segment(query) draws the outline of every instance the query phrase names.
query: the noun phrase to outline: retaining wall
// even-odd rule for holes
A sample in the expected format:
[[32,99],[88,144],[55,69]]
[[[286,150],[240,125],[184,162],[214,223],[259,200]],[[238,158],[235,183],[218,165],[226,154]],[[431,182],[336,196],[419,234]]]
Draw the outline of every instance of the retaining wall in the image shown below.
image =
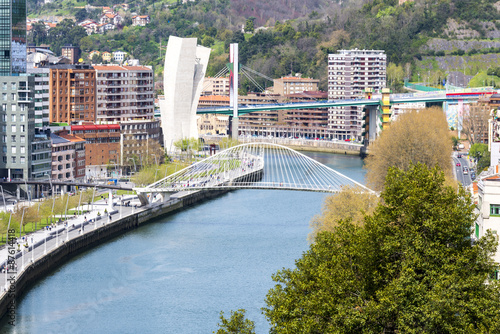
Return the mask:
[[44,256],[37,259],[34,263],[30,265],[20,274],[14,274],[16,278],[16,283],[10,287],[15,289],[14,293],[4,293],[0,299],[0,317],[9,316],[8,312],[11,310],[15,311],[16,298],[21,296],[34,282],[74,256],[79,254],[91,248],[128,231],[150,222],[155,219],[172,213],[188,206],[195,204],[217,197],[224,193],[228,192],[228,190],[221,190],[219,191],[198,191],[181,195],[177,198],[161,204],[158,204],[147,209],[122,218],[113,217],[115,220],[99,228],[87,232],[62,244],[57,248],[49,252]]

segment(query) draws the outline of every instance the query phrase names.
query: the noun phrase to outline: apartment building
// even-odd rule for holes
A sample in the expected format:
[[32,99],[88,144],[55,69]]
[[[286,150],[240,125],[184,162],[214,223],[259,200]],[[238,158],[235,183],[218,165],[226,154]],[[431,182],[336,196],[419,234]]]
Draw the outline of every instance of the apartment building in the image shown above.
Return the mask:
[[35,123],[35,127],[39,129],[44,130],[48,128],[50,123],[49,118],[50,109],[49,104],[50,93],[49,92],[49,82],[50,70],[49,68],[28,66],[29,74],[35,78],[34,89],[34,101]]
[[120,145],[120,124],[87,124],[85,125],[71,125],[71,133],[85,140],[85,171],[86,179],[107,177],[107,166],[110,164],[115,164],[119,163]]
[[90,66],[86,64],[80,64],[76,65],[50,65],[50,75],[49,88],[51,93],[51,97],[49,105],[49,121],[52,123],[61,123],[76,124],[80,122],[95,122],[96,116],[96,81],[95,70]]
[[300,93],[307,91],[318,91],[319,80],[310,78],[303,78],[300,76],[292,76],[290,77],[283,77],[279,79],[274,79],[273,82],[274,86],[273,91],[276,94],[284,95]]
[[218,77],[220,78],[205,77],[204,80],[201,96],[209,95],[218,96],[229,96],[230,92],[230,82],[229,77]]
[[83,182],[85,179],[85,146],[86,141],[79,137],[68,133],[68,131],[62,131],[57,134],[58,136],[71,142],[71,146],[74,146],[75,155],[74,156],[74,170],[73,175],[75,180]]
[[[386,87],[386,53],[382,50],[339,50],[337,54],[328,54],[328,100],[351,99],[363,97],[366,88],[371,88],[373,92],[377,92]],[[329,118],[328,127],[332,137],[339,139],[362,140],[362,133],[364,125],[362,109],[363,111],[363,106],[352,106],[348,107],[335,107],[329,109]]]
[[[120,147],[121,151],[120,156],[120,165],[129,165],[129,159],[135,157],[140,157],[139,161],[152,163],[156,163],[163,160],[164,153],[160,146],[163,142],[160,121],[156,119],[147,119],[143,120],[137,119],[136,120],[124,121],[120,123]],[[137,165],[141,162],[136,162]]]
[[70,44],[71,45],[66,45],[61,48],[61,55],[64,57],[69,59],[71,64],[75,64],[79,63],[79,60],[81,56],[81,51],[79,47],[78,46],[74,46]]
[[107,65],[95,65],[94,68],[96,72],[97,80],[97,122],[120,122],[138,119],[154,119],[154,84],[152,67],[148,66],[129,66]]

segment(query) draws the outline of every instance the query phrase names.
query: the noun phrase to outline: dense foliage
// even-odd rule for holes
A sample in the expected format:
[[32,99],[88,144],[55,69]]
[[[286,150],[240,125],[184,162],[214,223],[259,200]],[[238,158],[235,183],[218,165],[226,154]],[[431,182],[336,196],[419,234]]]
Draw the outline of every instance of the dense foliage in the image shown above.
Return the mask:
[[488,145],[487,144],[479,143],[475,143],[470,147],[469,154],[472,159],[474,159],[477,165],[477,169],[478,173],[479,173],[486,169],[490,166],[491,153],[488,149]]
[[464,188],[458,191],[445,185],[444,174],[436,168],[430,170],[420,163],[405,171],[391,168],[387,176],[386,186],[381,195],[381,201],[373,215],[366,217],[362,225],[340,220],[333,231],[320,233],[311,247],[296,263],[296,268],[280,270],[273,278],[278,284],[269,291],[264,312],[272,327],[271,333],[493,333],[500,331],[500,291],[497,281],[485,283],[496,268],[490,257],[498,244],[491,232],[477,241],[471,241],[471,227],[475,220],[474,205]]

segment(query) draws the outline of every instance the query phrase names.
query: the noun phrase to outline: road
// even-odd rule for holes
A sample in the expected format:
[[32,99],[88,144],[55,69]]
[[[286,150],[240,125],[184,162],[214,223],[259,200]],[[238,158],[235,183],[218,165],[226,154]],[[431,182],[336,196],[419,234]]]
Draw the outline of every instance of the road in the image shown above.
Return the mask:
[[[465,155],[460,158],[458,158],[459,152],[458,154],[454,154],[453,159],[455,175],[457,180],[465,187],[466,187],[472,184],[471,174],[470,170],[467,174],[464,174],[464,168],[467,168],[469,171],[469,164],[467,159]],[[460,163],[460,166],[457,166],[457,163]]]

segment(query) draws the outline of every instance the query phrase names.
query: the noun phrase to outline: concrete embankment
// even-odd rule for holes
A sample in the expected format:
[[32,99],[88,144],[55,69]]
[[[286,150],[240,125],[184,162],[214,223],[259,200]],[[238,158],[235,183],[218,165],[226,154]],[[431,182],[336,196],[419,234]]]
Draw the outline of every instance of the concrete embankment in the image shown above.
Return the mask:
[[[282,138],[273,138],[269,139],[265,138],[253,138],[239,138],[239,143],[271,143],[285,146],[298,151],[311,151],[332,153],[354,155],[360,155],[362,151],[363,145],[355,144],[349,142],[339,141],[317,140],[294,139]],[[223,137],[212,136],[204,138],[206,143],[218,143]]]
[[47,274],[74,256],[128,231],[150,222],[155,219],[173,213],[186,207],[195,204],[214,198],[228,192],[228,190],[223,190],[219,191],[199,191],[183,194],[167,202],[158,204],[145,208],[139,208],[136,212],[121,218],[117,218],[113,217],[114,221],[108,223],[100,227],[85,233],[67,241],[49,252],[45,255],[37,259],[22,272],[14,275],[16,283],[11,285],[10,290],[3,294],[0,300],[0,319],[5,316],[9,317],[11,312],[15,312],[15,308],[16,298],[22,295],[25,290],[32,286],[34,282]]

